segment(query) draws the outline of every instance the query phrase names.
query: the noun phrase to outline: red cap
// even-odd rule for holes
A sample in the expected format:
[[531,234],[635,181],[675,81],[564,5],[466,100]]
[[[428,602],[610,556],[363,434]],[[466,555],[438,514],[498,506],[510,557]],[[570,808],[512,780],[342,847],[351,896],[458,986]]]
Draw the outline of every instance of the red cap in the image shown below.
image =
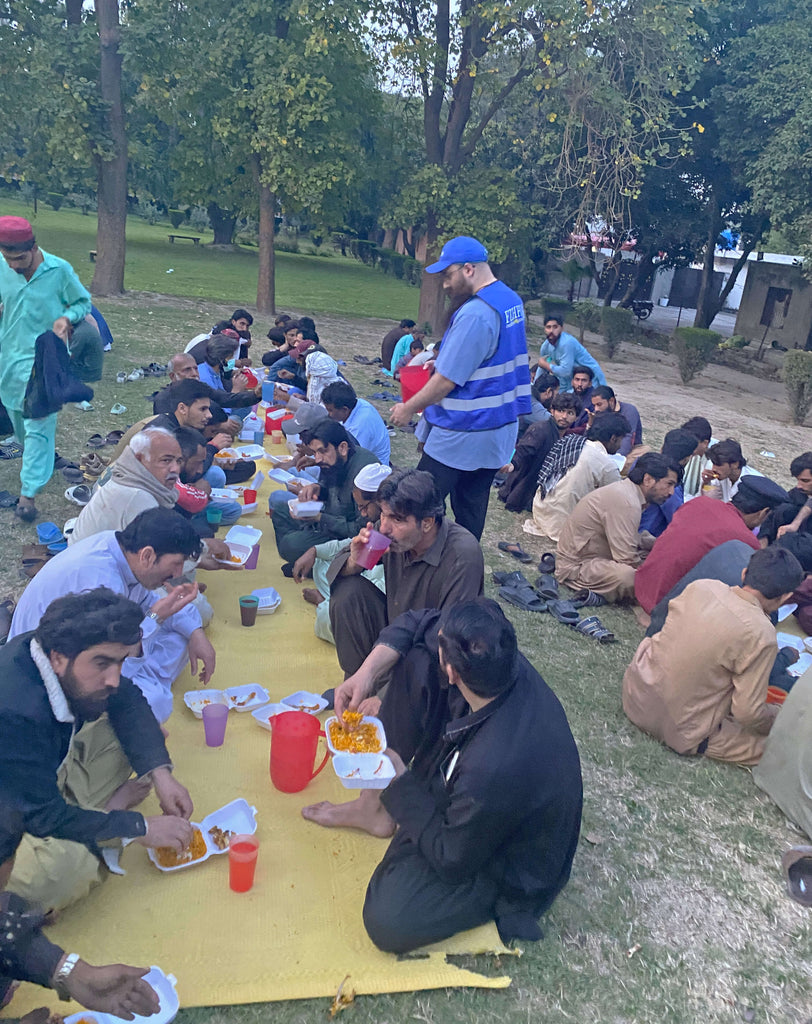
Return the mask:
[[1,216],[0,221],[0,246],[12,246],[32,241],[34,237],[32,226],[26,219],[14,216]]

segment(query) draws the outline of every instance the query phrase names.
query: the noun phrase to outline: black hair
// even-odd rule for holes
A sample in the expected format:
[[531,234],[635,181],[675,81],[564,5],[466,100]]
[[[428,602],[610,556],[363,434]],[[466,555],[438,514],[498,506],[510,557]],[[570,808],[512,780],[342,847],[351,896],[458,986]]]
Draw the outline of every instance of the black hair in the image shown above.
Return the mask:
[[439,524],[444,517],[445,512],[443,499],[432,474],[419,469],[407,469],[393,472],[381,484],[377,493],[378,503],[385,502],[396,516],[402,518],[413,517],[419,521],[431,517]]
[[198,380],[188,378],[173,383],[164,390],[164,405],[169,412],[174,413],[180,403],[190,407],[194,402],[204,398],[212,398],[212,389],[206,384]]
[[682,428],[677,428],[666,433],[661,450],[662,454],[678,462],[688,458],[694,453],[699,442],[698,438],[692,433]]
[[235,339],[222,336],[216,335],[209,339],[206,345],[206,350],[207,360],[215,360],[217,364],[221,364],[231,357],[235,349],[236,345]]
[[652,452],[644,454],[638,458],[635,464],[628,474],[628,479],[636,485],[641,485],[644,475],[649,475],[655,480],[663,479],[670,472],[675,472],[679,479],[681,467],[676,463],[662,454]]
[[492,698],[512,687],[518,649],[515,629],[495,600],[487,598],[478,599],[450,606],[443,614],[439,623],[439,645],[445,660],[458,674],[467,687],[479,697]]
[[541,371],[532,385],[532,389],[536,398],[540,394],[553,388],[560,387],[560,380],[556,375],[546,371]]
[[798,559],[784,546],[774,545],[768,548],[758,550],[754,552],[746,569],[742,585],[758,590],[767,600],[773,600],[794,591],[800,584],[804,577],[804,572]]
[[116,532],[115,536],[121,547],[126,553],[136,553],[147,547],[151,547],[158,558],[168,554],[180,554],[186,559],[197,559],[201,553],[202,545],[200,538],[190,522],[173,510],[159,507],[144,510],[122,530]]
[[707,455],[711,462],[716,466],[724,464],[737,463],[743,468],[747,464],[747,460],[743,456],[742,450],[740,444],[734,439],[729,438],[715,444],[708,449]]
[[712,429],[709,421],[705,418],[701,416],[696,416],[683,423],[680,429],[686,430],[695,435],[699,442],[706,441],[710,441],[712,434]]
[[298,332],[300,328],[300,324],[298,320],[289,319],[289,320],[285,322],[282,329],[286,334],[292,330],[296,330]]
[[30,251],[35,247],[37,238],[33,237],[30,239],[16,243],[6,244],[2,244],[2,248],[11,253],[20,253]]
[[321,403],[326,406],[328,403],[336,408],[347,408],[353,411],[358,401],[356,393],[352,386],[347,381],[335,381],[326,386],[323,390],[321,396]]
[[321,343],[318,335],[314,328],[306,327],[300,327],[300,332],[302,336],[302,340],[311,341],[317,344]]
[[415,348],[419,348],[419,350],[424,350],[424,345],[423,340],[419,337],[414,337],[409,347],[410,351]]
[[274,320],[274,324],[276,327],[280,327],[290,321],[292,321],[292,318],[289,314],[283,313],[277,314]]
[[563,327],[564,321],[561,316],[556,314],[551,314],[553,315],[546,316],[544,320],[545,325],[549,322],[555,322]]
[[284,343],[286,339],[284,330],[279,327],[272,327],[267,333],[267,338],[275,345],[280,345]]
[[805,452],[793,459],[790,465],[790,472],[793,478],[797,478],[804,470],[808,470],[812,471],[812,452]]
[[594,378],[594,371],[590,368],[586,366],[580,365],[574,365],[572,371],[572,377],[579,374],[584,374],[588,376],[591,382]]
[[[105,643],[120,643],[129,646],[139,644],[144,613],[139,605],[105,587],[101,587],[80,593],[70,593],[56,599],[48,605],[33,635],[47,655],[56,651],[72,660],[90,647]],[[161,510],[179,520],[185,522],[178,514],[165,509]]]
[[231,317],[231,321],[239,319],[246,319],[250,327],[253,323],[253,317],[246,309],[238,308],[233,313]]
[[796,532],[783,535],[776,540],[775,545],[784,548],[792,553],[798,560],[805,573],[812,573],[812,537],[807,533]]
[[180,447],[183,458],[186,459],[194,455],[200,446],[205,446],[206,442],[205,438],[201,432],[193,428],[187,427],[180,427],[175,432],[175,436]]
[[631,432],[631,426],[625,417],[617,413],[609,411],[595,415],[592,425],[586,435],[588,440],[598,441],[605,444],[614,436],[624,437]]
[[300,316],[298,323],[301,328],[307,330],[316,331],[316,326],[315,321],[309,316]]
[[210,418],[206,426],[209,427],[226,422],[229,418],[221,406],[217,402],[212,402],[210,406]]
[[416,321],[407,318],[400,321],[399,327],[402,328],[413,329],[416,325]]
[[550,400],[550,410],[566,411],[573,410],[578,416],[582,409],[582,404],[576,395],[570,393],[558,393]]
[[607,385],[599,385],[593,389],[591,397],[593,399],[596,397],[602,398],[608,401],[617,397],[613,389]]
[[326,416],[322,421],[315,425],[310,431],[310,441],[318,440],[326,444],[332,445],[337,448],[342,443],[348,443],[348,458],[355,452],[357,446],[352,437],[347,431],[343,425]]

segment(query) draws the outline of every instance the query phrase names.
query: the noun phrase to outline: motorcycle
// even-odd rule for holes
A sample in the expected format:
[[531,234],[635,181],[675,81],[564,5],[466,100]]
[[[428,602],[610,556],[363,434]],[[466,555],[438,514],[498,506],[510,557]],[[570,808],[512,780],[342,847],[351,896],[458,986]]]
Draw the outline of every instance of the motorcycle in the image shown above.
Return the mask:
[[633,300],[631,305],[634,316],[640,321],[647,319],[651,315],[653,308],[653,302],[649,300]]

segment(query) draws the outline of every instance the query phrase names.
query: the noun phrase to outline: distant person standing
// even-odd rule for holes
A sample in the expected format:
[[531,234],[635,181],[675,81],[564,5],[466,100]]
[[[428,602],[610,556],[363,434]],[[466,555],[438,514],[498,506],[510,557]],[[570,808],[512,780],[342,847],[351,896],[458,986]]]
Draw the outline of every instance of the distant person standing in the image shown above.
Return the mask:
[[509,463],[516,444],[519,416],[531,412],[531,394],[523,304],[520,296],[496,279],[490,268],[486,249],[477,239],[461,235],[446,243],[437,262],[426,268],[427,273],[443,273],[443,288],[457,307],[442,340],[433,375],[415,396],[394,406],[389,418],[392,426],[406,426],[415,412],[425,412],[415,435],[425,445],[418,468],[432,473],[443,498],[449,494],[456,521],[480,540],[483,531],[491,486],[497,470]]
[[17,439],[23,447],[21,473],[21,496],[15,510],[17,517],[29,523],[38,516],[34,497],[47,483],[53,473],[57,414],[53,413],[41,419],[30,419],[24,416],[25,392],[33,369],[36,338],[50,329],[68,344],[71,327],[78,324],[91,312],[91,297],[67,262],[38,248],[30,222],[20,217],[2,216],[0,221],[0,302],[4,306],[0,323],[0,399],[8,411]]
[[554,374],[559,379],[561,392],[570,392],[574,390],[572,381],[576,366],[589,368],[593,372],[592,385],[599,386],[607,383],[601,367],[584,346],[573,336],[563,330],[563,319],[558,316],[548,316],[544,326],[546,340],[541,344],[537,375],[543,371]]
[[392,357],[395,347],[400,339],[405,335],[410,333],[416,325],[415,321],[410,319],[403,319],[398,326],[387,333],[382,340],[381,347],[381,357],[382,365],[384,369],[390,370]]

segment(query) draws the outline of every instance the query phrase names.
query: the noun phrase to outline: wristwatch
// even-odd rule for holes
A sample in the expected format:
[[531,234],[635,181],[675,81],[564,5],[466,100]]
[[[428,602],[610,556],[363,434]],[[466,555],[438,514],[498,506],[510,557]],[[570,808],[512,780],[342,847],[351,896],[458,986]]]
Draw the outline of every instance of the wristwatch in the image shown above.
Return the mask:
[[68,979],[80,958],[79,954],[72,953],[66,956],[53,978],[53,987],[62,1001],[69,1001],[71,997],[66,987],[66,983]]

